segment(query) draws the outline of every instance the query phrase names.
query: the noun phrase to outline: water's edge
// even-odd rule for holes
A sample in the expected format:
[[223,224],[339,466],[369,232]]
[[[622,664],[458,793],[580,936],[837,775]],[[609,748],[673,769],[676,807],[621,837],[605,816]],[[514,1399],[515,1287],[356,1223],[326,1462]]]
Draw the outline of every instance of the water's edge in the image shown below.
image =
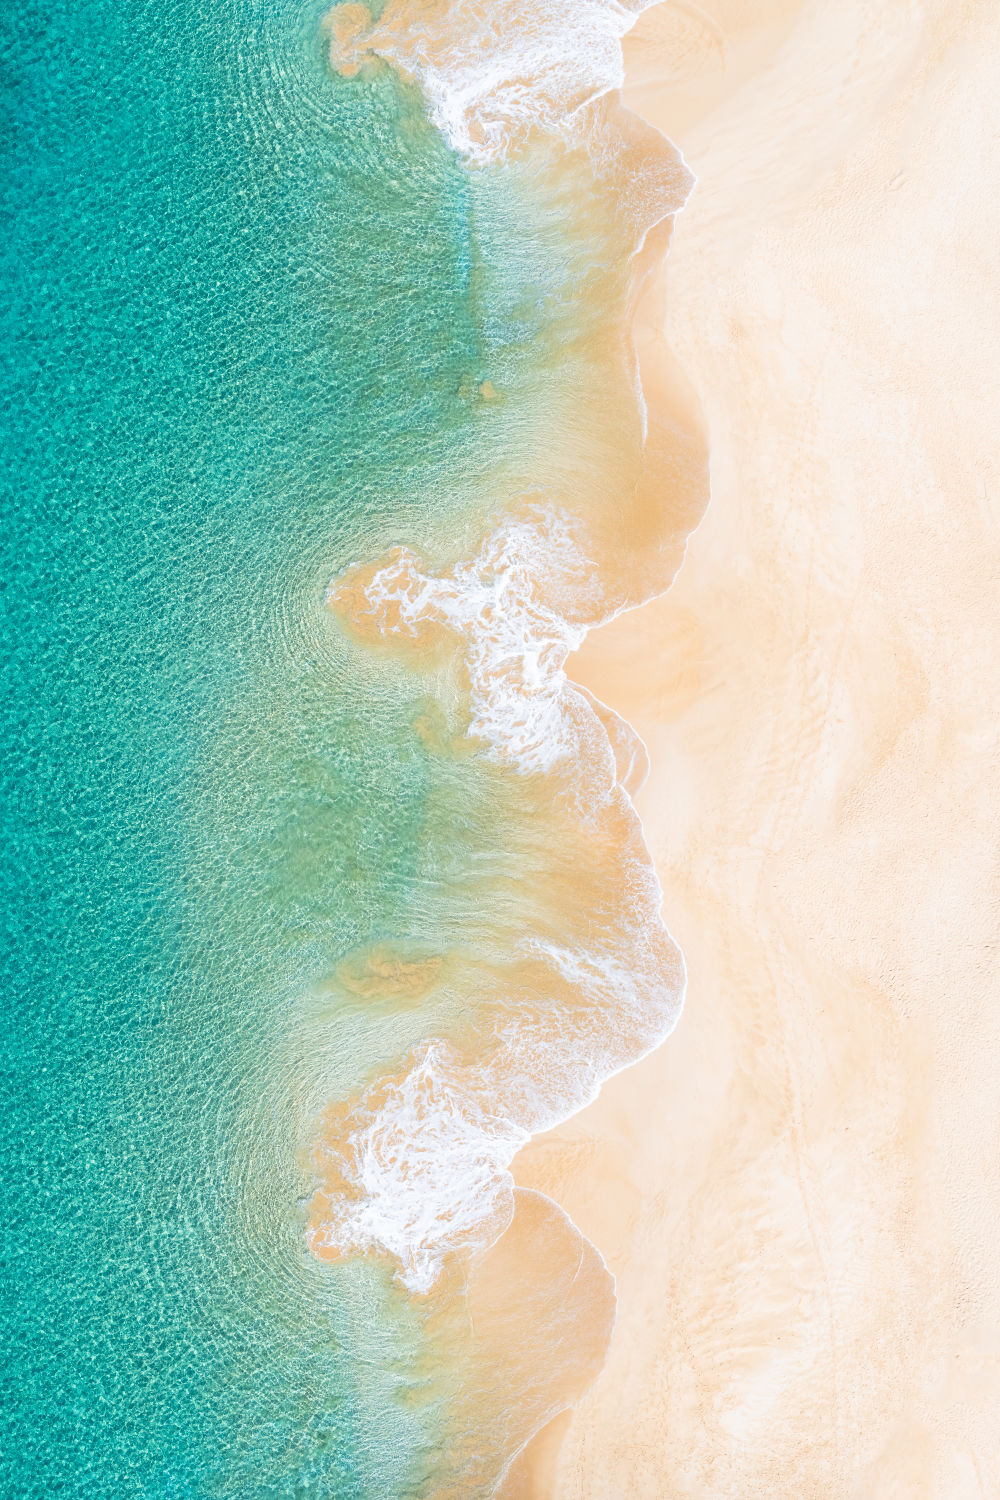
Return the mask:
[[[514,1186],[510,1163],[532,1137],[569,1119],[596,1098],[602,1084],[662,1044],[681,1015],[686,979],[683,960],[659,915],[663,895],[632,798],[649,757],[634,729],[565,676],[564,664],[592,629],[666,592],[708,502],[708,463],[700,427],[649,400],[633,325],[642,288],[663,269],[672,224],[695,181],[672,143],[621,104],[621,38],[642,12],[592,6],[575,19],[597,55],[571,58],[568,90],[554,68],[574,18],[553,8],[534,21],[527,52],[516,54],[517,8],[476,38],[459,6],[415,19],[401,3],[374,20],[359,4],[337,6],[327,19],[333,64],[348,78],[383,58],[420,87],[434,122],[475,173],[515,172],[528,159],[533,193],[548,180],[601,220],[591,237],[617,265],[602,334],[624,312],[624,390],[637,424],[617,454],[578,459],[583,500],[558,483],[499,506],[478,551],[457,561],[428,561],[409,546],[344,570],[331,582],[327,602],[353,639],[408,659],[443,709],[442,754],[478,754],[504,794],[511,826],[541,825],[552,841],[524,870],[538,893],[530,919],[473,931],[470,954],[418,961],[462,971],[453,982],[475,1004],[470,1034],[428,1036],[356,1098],[329,1106],[312,1155],[318,1181],[307,1238],[321,1260],[364,1254],[388,1256],[402,1285],[437,1310],[457,1296],[471,1320],[457,1332],[467,1370],[461,1428],[478,1430],[483,1453],[462,1452],[432,1481],[434,1494],[497,1494],[511,1465],[542,1426],[578,1401],[602,1368],[615,1321],[615,1286],[603,1258],[548,1198]],[[480,1371],[498,1361],[528,1390],[517,1413]],[[385,976],[386,954],[358,956],[359,973]],[[530,1324],[559,1324],[544,1350]],[[414,961],[393,955],[388,964],[412,974]],[[526,56],[536,70],[530,88],[522,87]]]

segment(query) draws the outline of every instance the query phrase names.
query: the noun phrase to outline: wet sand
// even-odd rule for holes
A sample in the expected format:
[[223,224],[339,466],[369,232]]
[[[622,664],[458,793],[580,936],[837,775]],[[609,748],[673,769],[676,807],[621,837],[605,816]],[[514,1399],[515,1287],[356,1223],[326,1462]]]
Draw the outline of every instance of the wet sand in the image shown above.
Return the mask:
[[618,1282],[618,1321],[606,1369],[587,1397],[536,1439],[502,1491],[507,1500],[789,1500],[961,1500],[1000,1492],[1000,1005],[997,1001],[1000,615],[1000,203],[993,181],[1000,122],[1000,25],[991,6],[973,3],[720,4],[649,12],[627,45],[628,101],[678,142],[699,180],[666,262],[662,332],[702,401],[711,448],[713,500],[671,593],[590,637],[574,673],[643,734],[653,770],[637,801],[664,888],[664,914],[689,963],[687,1011],[661,1051],[608,1083],[598,1103],[521,1154],[517,1180],[551,1194],[603,1253]]

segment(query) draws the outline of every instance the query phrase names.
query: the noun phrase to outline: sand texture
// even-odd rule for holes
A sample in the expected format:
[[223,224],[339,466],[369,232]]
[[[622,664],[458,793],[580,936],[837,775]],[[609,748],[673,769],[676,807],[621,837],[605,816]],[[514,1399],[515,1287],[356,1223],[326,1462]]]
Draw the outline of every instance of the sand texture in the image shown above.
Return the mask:
[[663,273],[663,311],[646,315],[639,342],[665,338],[702,402],[710,445],[713,499],[670,594],[593,635],[575,662],[579,679],[633,723],[648,743],[653,771],[637,800],[664,887],[664,913],[690,968],[687,1010],[666,1046],[607,1085],[598,1103],[521,1154],[518,1181],[552,1194],[605,1255],[618,1283],[618,1321],[606,1369],[580,1405],[537,1438],[503,1490],[507,1500],[809,1500],[953,1500],[1000,1495],[1000,1001],[997,972],[1000,649],[1000,27],[996,6],[971,0],[824,0],[802,5],[718,0],[651,11],[629,41],[627,101],[677,141],[699,180]]

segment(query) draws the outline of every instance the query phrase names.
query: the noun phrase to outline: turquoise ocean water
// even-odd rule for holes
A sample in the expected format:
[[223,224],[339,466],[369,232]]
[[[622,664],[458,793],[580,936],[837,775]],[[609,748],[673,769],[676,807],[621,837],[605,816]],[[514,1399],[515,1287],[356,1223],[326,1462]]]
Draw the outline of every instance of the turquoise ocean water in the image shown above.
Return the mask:
[[[651,586],[631,582],[629,505],[646,463],[626,323],[633,253],[646,226],[677,210],[688,188],[676,160],[594,106],[592,146],[560,139],[476,166],[431,125],[427,101],[382,60],[342,78],[329,67],[319,5],[282,0],[176,0],[166,7],[85,0],[72,7],[23,0],[0,19],[2,205],[3,950],[0,1496],[317,1497],[366,1500],[488,1496],[513,1452],[593,1378],[610,1332],[614,1290],[598,1254],[552,1206],[523,1285],[494,1287],[494,1330],[519,1327],[520,1351],[466,1313],[464,1271],[426,1303],[393,1278],[394,1214],[417,1250],[447,1242],[452,1209],[507,1201],[502,1144],[564,1118],[668,1031],[680,1007],[680,960],[658,918],[659,890],[602,720],[579,694],[562,691],[561,661],[577,630]],[[366,644],[325,605],[330,579],[405,544],[440,603],[460,576],[458,661],[481,660],[489,732],[467,735],[475,677]],[[379,1191],[357,1195],[349,1259],[324,1263],[307,1248],[321,1111],[395,1077],[416,1089],[413,1115],[373,1106]],[[567,36],[580,42],[564,109],[613,88],[623,9],[591,6],[594,35],[557,6],[548,12],[543,94],[561,76]],[[617,584],[553,522],[558,502],[621,550]],[[519,768],[508,730],[545,740],[547,723],[567,739],[556,771]],[[584,1259],[593,1283],[586,1358],[574,1342]],[[499,111],[521,106],[523,65],[514,48]],[[486,37],[501,53],[516,32],[500,6]],[[428,1038],[444,1074],[412,1065]]]
[[304,1005],[342,954],[384,932],[420,929],[429,854],[418,833],[438,776],[412,732],[413,683],[348,646],[321,607],[330,573],[405,536],[435,537],[464,524],[475,487],[482,413],[468,396],[493,333],[472,306],[468,177],[389,69],[349,87],[328,71],[315,9],[286,3],[21,3],[0,22],[3,101],[3,925],[3,1361],[0,1367],[0,1493],[11,1496],[406,1495],[434,1438],[433,1413],[405,1401],[420,1335],[383,1269],[320,1266],[302,1242],[300,1124],[330,1085],[355,1086],[375,1056],[400,1051],[394,1023]]

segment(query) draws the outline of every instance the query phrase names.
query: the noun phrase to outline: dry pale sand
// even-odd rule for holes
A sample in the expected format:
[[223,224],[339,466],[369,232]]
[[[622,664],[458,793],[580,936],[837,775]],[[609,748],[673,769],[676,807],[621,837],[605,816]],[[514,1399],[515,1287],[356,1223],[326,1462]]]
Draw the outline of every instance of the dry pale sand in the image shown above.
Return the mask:
[[689,961],[688,1009],[661,1052],[614,1080],[594,1107],[523,1154],[519,1180],[552,1193],[601,1249],[618,1279],[619,1315],[608,1364],[589,1396],[536,1440],[504,1494],[553,1500],[956,1499],[1000,1494],[1000,990],[997,984],[1000,624],[1000,17],[990,0],[709,0],[647,14],[630,46],[628,100],[680,143],[700,182],[679,224],[666,272],[666,334],[702,400],[712,449],[713,501],[671,594],[593,637],[579,659],[580,678],[639,727],[654,770],[639,800],[664,887],[666,916]]

